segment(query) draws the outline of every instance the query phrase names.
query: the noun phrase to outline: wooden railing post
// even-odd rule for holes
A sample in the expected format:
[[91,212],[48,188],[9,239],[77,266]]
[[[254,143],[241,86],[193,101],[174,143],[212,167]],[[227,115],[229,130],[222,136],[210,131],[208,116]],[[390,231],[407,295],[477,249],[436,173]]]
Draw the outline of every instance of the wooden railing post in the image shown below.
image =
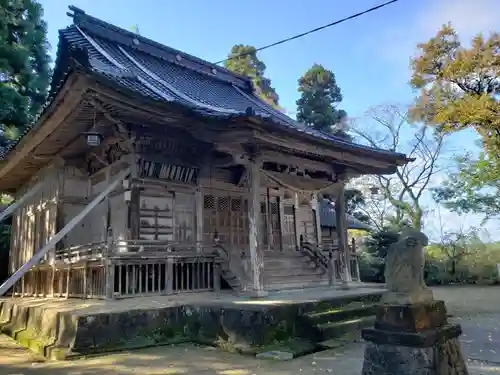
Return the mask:
[[105,249],[104,257],[105,277],[105,299],[113,299],[114,295],[115,285],[114,286],[115,278],[115,266],[110,257],[114,252],[114,243],[111,229],[108,229],[107,242]]
[[335,267],[333,255],[333,252],[330,248],[329,253],[329,255],[328,260],[329,258],[328,269],[328,278],[329,286],[333,286],[334,285],[335,273]]
[[173,292],[173,268],[173,263],[174,259],[170,257],[168,257],[166,263],[166,290],[167,294],[172,294]]
[[88,267],[87,262],[84,262],[83,269],[83,292],[82,290],[83,299],[86,299],[88,294]]
[[219,263],[218,262],[214,262],[213,280],[214,290],[217,292],[219,292],[221,287],[220,281],[221,275],[221,268]]
[[52,264],[51,269],[52,270],[51,277],[51,292],[50,294],[53,299],[55,296],[55,280],[56,268],[54,264]]
[[66,289],[65,298],[67,299],[69,298],[70,290],[70,286],[71,278],[70,280],[71,272],[71,264],[69,264],[67,269],[66,278]]

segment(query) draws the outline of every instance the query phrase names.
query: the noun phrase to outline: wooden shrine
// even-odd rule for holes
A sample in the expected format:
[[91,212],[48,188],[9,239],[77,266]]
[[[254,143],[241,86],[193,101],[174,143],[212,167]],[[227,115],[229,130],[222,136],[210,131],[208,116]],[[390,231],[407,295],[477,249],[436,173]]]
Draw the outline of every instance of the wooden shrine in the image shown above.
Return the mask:
[[210,291],[224,288],[259,296],[272,289],[334,284],[338,279],[349,280],[351,260],[339,258],[337,267],[322,246],[318,202],[322,193],[337,197],[335,203],[339,254],[348,254],[343,188],[350,178],[365,174],[389,174],[408,161],[405,155],[366,147],[310,129],[270,107],[254,95],[251,81],[205,61],[170,48],[92,17],[71,6],[73,24],[60,32],[60,39],[49,100],[35,126],[5,150],[0,168],[0,191],[14,195],[16,202],[0,215],[1,219],[12,213],[13,229],[10,263],[11,277],[0,289],[2,295],[8,291],[20,296],[102,298],[124,298],[142,295]]

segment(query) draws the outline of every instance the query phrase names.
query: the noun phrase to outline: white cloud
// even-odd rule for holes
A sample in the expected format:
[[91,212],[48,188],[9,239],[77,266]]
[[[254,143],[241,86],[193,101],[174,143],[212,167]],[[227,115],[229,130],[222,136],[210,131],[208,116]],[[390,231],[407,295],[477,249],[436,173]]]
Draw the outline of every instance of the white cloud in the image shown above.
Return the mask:
[[440,0],[432,2],[432,5],[417,15],[415,24],[416,32],[423,35],[435,34],[441,25],[450,22],[461,37],[469,39],[478,33],[486,33],[498,29],[500,22],[500,2],[497,0]]
[[409,63],[411,58],[417,54],[417,43],[423,43],[436,34],[443,24],[451,23],[464,43],[479,33],[487,34],[492,31],[500,30],[500,1],[496,0],[430,0],[421,2],[422,6],[410,21],[388,30],[383,40],[382,55],[391,66],[396,81],[401,83],[401,75],[406,76],[408,81],[410,74]]

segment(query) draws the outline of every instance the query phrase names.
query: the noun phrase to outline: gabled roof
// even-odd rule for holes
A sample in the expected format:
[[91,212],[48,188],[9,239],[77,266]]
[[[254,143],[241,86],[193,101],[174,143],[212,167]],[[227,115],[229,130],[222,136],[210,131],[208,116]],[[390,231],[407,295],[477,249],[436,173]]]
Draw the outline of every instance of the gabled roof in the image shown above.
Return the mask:
[[[262,101],[254,94],[251,80],[211,63],[153,41],[88,15],[78,8],[70,7],[73,24],[65,29],[61,30],[58,51],[50,93],[46,107],[58,91],[71,65],[71,59],[82,60],[77,62],[95,74],[115,83],[120,86],[153,100],[178,104],[205,117],[226,118],[255,116],[266,120],[278,127],[333,144],[340,149],[355,150],[360,153],[367,153],[402,165],[408,161],[404,154],[364,146],[315,130],[296,121]],[[18,142],[14,142],[6,148],[3,156],[15,147]]]
[[[323,227],[336,228],[336,215],[334,207],[331,202],[323,198],[319,203],[320,211],[320,225]],[[346,214],[347,228],[351,229],[370,230],[372,228],[369,225],[362,222],[352,215]]]

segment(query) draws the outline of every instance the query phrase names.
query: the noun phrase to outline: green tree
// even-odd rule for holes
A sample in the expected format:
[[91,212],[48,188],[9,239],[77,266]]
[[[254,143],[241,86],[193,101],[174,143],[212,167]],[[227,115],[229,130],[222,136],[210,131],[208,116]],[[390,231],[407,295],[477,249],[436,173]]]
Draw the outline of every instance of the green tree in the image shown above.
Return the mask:
[[474,129],[482,136],[485,146],[489,149],[496,152],[500,144],[500,104],[498,96],[500,92],[500,34],[494,33],[485,39],[481,34],[473,38],[470,49],[462,46],[454,29],[449,25],[445,25],[436,36],[430,39],[427,43],[419,44],[420,54],[414,58],[411,65],[413,73],[410,83],[413,88],[422,91],[411,111],[411,118],[437,127],[444,132],[452,132],[468,128]]
[[435,200],[451,210],[463,214],[471,212],[485,215],[485,220],[492,218],[496,218],[500,216],[500,158],[488,158],[483,152],[477,160],[468,155],[457,158],[458,167],[456,172],[450,174],[447,180],[438,188],[434,189],[433,194]]
[[297,90],[301,93],[301,97],[297,101],[297,118],[298,120],[315,129],[328,133],[340,133],[345,134],[344,130],[340,125],[340,129],[334,129],[336,125],[342,124],[346,117],[346,111],[337,108],[338,104],[342,101],[341,89],[337,84],[334,73],[318,64],[314,64],[298,81],[299,86]]
[[275,90],[271,85],[271,80],[265,77],[266,66],[257,56],[256,48],[248,45],[239,44],[232,47],[227,59],[224,64],[227,69],[238,74],[250,77],[252,79],[256,93],[261,99],[276,108],[279,108],[279,97]]
[[346,204],[346,213],[353,216],[362,222],[367,223],[369,222],[369,217],[363,211],[363,207],[365,206],[366,202],[365,198],[361,190],[352,188],[350,189],[345,189],[344,195]]
[[420,52],[412,61],[413,74],[410,83],[413,88],[422,91],[410,112],[412,120],[422,121],[429,125],[434,126],[444,134],[459,131],[463,129],[474,129],[481,137],[486,153],[476,160],[469,155],[458,159],[459,172],[453,174],[443,187],[435,191],[435,198],[456,211],[483,213],[490,217],[499,213],[500,203],[499,193],[500,165],[500,34],[492,33],[487,39],[482,35],[475,36],[469,48],[462,46],[457,34],[451,25],[445,25],[437,34],[426,43],[418,45]]
[[50,78],[50,59],[48,53],[49,47],[46,36],[46,23],[42,20],[43,12],[42,6],[35,0],[0,0],[0,124],[2,132],[0,139],[0,145],[3,146],[22,132],[35,120],[45,102]]

